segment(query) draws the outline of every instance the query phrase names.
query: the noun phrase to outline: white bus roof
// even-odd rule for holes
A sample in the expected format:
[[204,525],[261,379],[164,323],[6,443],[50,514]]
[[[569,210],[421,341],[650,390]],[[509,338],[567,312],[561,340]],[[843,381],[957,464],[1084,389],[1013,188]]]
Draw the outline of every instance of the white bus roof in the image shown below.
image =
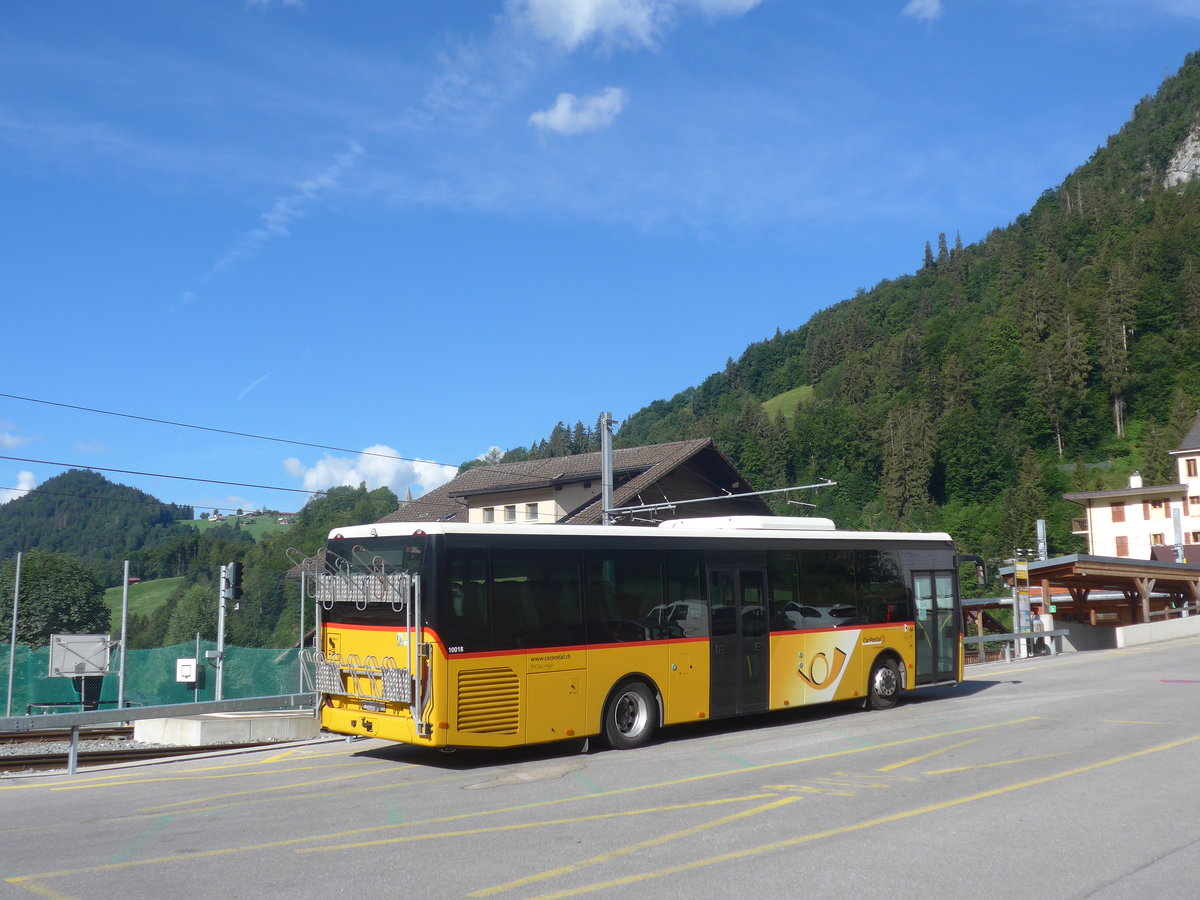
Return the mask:
[[602,536],[642,537],[659,536],[674,538],[720,536],[735,539],[747,539],[768,537],[798,540],[919,541],[951,543],[952,539],[948,533],[843,531],[836,529],[832,520],[819,518],[754,516],[727,516],[666,520],[657,527],[496,523],[393,522],[358,525],[332,529],[329,539],[355,539],[406,536],[419,532],[427,534],[501,534],[531,536],[557,534],[583,537]]

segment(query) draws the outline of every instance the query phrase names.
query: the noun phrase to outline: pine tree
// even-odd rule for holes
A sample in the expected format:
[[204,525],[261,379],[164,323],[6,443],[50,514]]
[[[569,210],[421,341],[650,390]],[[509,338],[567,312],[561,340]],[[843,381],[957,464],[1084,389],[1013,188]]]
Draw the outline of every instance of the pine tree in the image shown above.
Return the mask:
[[883,434],[883,470],[881,490],[884,506],[891,515],[902,520],[930,503],[929,483],[932,472],[935,444],[930,420],[924,406],[895,408],[888,417]]
[[1045,518],[1048,501],[1043,485],[1041,466],[1033,450],[1027,450],[1023,458],[1016,485],[1005,493],[1003,507],[1005,512],[1002,538],[1005,552],[1032,547],[1036,538],[1036,519]]
[[1152,419],[1144,434],[1141,448],[1142,464],[1140,470],[1146,485],[1162,485],[1178,481],[1173,458],[1169,455],[1172,445],[1158,421]]
[[1122,266],[1118,262],[1110,276],[1107,289],[1104,296],[1100,323],[1101,337],[1100,370],[1112,403],[1115,431],[1118,438],[1124,438],[1126,404],[1125,395],[1131,376],[1129,364],[1129,340],[1132,329],[1132,294],[1129,282]]

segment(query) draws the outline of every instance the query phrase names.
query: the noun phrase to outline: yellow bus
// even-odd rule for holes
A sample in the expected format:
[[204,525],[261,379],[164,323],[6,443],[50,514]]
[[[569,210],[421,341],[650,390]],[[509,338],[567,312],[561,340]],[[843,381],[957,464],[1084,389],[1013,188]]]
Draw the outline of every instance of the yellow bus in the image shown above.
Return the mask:
[[663,521],[658,527],[392,523],[348,527],[331,532],[323,558],[308,560],[320,621],[317,644],[307,655],[321,699],[321,724],[334,733],[369,736],[427,747],[506,747],[596,737],[621,750],[643,745],[659,727],[854,698],[869,708],[891,708],[905,691],[962,680],[961,619],[956,554],[948,534],[839,532],[827,519],[736,516]]

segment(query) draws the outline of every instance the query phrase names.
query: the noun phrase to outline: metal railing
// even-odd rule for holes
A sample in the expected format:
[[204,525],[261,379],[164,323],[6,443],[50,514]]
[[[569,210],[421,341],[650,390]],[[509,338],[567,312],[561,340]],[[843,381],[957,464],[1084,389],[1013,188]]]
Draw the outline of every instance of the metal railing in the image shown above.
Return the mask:
[[[1070,633],[1068,629],[1055,629],[1043,631],[966,636],[962,639],[964,645],[974,644],[1003,643],[1005,663],[1012,660],[1017,641],[1028,641],[1040,647],[1047,647],[1050,655],[1056,655],[1062,652],[1062,638]],[[981,646],[977,651],[979,658],[972,662],[985,662],[986,649]],[[1031,655],[1042,655],[1035,652]],[[1042,639],[1041,645],[1036,643]],[[968,663],[973,661],[964,659]]]
[[79,729],[84,726],[227,712],[293,709],[315,709],[317,695],[312,692],[217,701],[136,707],[19,717],[0,717],[0,734],[25,734],[43,730],[69,728],[71,733],[68,757],[68,774],[75,774],[78,755]]
[[1160,618],[1168,619],[1177,617],[1184,618],[1193,615],[1200,614],[1200,603],[1187,603],[1177,607],[1170,607],[1158,610],[1154,610],[1150,611],[1149,615],[1151,619]]

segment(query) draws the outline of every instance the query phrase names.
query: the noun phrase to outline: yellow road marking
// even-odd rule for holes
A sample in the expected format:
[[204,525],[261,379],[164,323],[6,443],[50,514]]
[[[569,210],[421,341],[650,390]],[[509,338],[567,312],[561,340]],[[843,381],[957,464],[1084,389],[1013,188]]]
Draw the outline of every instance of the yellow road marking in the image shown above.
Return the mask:
[[366,777],[379,774],[373,771],[344,775],[324,777],[310,781],[296,782],[268,787],[193,798],[162,805],[142,808],[137,812],[143,814],[150,814],[162,812],[233,797],[254,795],[263,793],[284,791],[319,784],[324,784]]
[[770,852],[900,821],[1028,788],[1183,746],[1200,740],[1200,735],[1186,738],[1057,773],[937,803],[819,832],[652,871],[641,873],[551,894],[538,896],[535,900],[557,900],[595,891],[618,887],[729,862],[738,861]]
[[834,758],[978,731],[995,729],[1037,720],[1037,715],[1022,718],[889,742],[760,765],[605,791],[453,815],[404,823],[371,826],[339,832],[286,839],[253,845],[245,845],[179,854],[142,860],[133,860],[17,877],[17,880],[30,880],[164,863],[172,863],[244,852],[270,849],[319,840],[331,840],[397,828],[436,824],[477,817],[510,813],[649,790],[660,789],[697,781]]
[[55,891],[47,886],[36,882],[20,883],[18,886],[31,893],[54,900],[78,900],[75,897]]
[[[412,785],[460,780],[469,776],[465,772],[449,776],[393,783],[388,783],[348,789],[340,788],[324,792],[306,793],[303,798],[285,797],[267,797],[195,807],[179,811],[180,815],[192,815],[236,808],[243,808],[251,805],[297,799],[312,799],[332,796],[342,798],[355,794],[397,790]],[[283,791],[292,788],[327,783],[338,779],[323,779],[315,782],[311,782],[283,785],[277,788],[261,789],[262,791],[275,790]],[[152,807],[150,811],[142,810],[137,815],[142,818],[154,818],[160,814]],[[222,797],[235,797],[260,793],[256,791],[233,792]],[[117,819],[100,821],[107,822],[130,821],[134,816],[124,816]],[[187,802],[198,802],[217,798],[200,798],[200,800]],[[362,775],[346,776],[360,779]]]
[[704,823],[591,857],[587,859],[468,894],[472,898],[485,897],[562,875],[576,872],[588,867],[601,864],[635,852],[664,844],[671,841],[694,835],[709,829],[737,821],[790,804],[800,798],[784,798],[710,822]]
[[264,759],[255,761],[255,765],[260,765],[278,761],[290,756],[294,752],[295,748],[289,748],[277,754],[275,754]]
[[[437,823],[445,821],[490,813],[486,811],[482,813],[473,813],[412,822],[401,825],[384,825],[305,837],[283,839],[251,845],[237,846],[137,860],[131,860],[6,878],[5,882],[22,885],[43,879],[140,867],[157,864],[171,864],[235,854],[240,852],[278,849],[316,840],[327,840],[390,829]],[[761,799],[764,795],[748,795],[750,796],[724,800],[697,802],[696,806],[711,805],[722,802],[735,802],[748,799]],[[509,809],[522,809],[546,804],[529,804]],[[576,799],[586,799],[597,795],[584,795]],[[499,812],[508,810],[496,810],[491,812]]]
[[[143,770],[133,771],[107,772],[95,774],[91,777],[72,780],[69,785],[62,785],[57,781],[44,781],[32,784],[0,785],[0,791],[23,790],[42,788],[53,790],[74,790],[92,787],[108,787],[141,783],[155,779],[147,777]],[[211,766],[205,766],[184,770],[187,776],[199,773],[220,772],[230,769],[247,769],[246,774],[257,775],[265,773],[253,769],[267,762],[276,761],[294,748],[267,760],[255,760]],[[279,773],[317,769],[338,768],[336,764],[324,764],[278,769]],[[329,753],[301,757],[294,761],[306,761],[344,755]],[[347,759],[346,765],[366,765],[374,761],[366,758]],[[186,775],[164,776],[160,780],[179,780]],[[416,764],[406,763],[396,768],[414,768]],[[179,763],[186,763],[187,759],[179,759]],[[209,774],[202,777],[216,777]],[[219,777],[233,777],[227,774]]]
[[1001,767],[1020,764],[1031,761],[1072,755],[1077,751],[1064,752],[1027,757],[1019,759],[1012,759],[988,763],[980,763],[966,766],[927,771],[925,774],[930,775],[947,774],[989,768]]
[[[144,783],[163,784],[173,782],[223,780],[256,776],[267,774],[287,774],[304,771],[337,768],[337,766],[316,765],[282,769],[272,772],[257,770],[197,775],[190,773],[114,781],[101,781],[97,783],[80,785],[73,784],[50,787],[51,791],[67,791],[117,787]],[[370,771],[378,774],[377,768]]]
[[876,771],[883,772],[891,772],[904,767],[920,762],[949,751],[963,747],[978,741],[978,738],[973,738],[968,740],[937,749],[925,754],[881,767]]
[[294,851],[299,854],[337,851],[435,839],[526,830],[550,826],[574,824],[666,812],[745,801],[772,798],[774,794],[756,794],[739,797],[680,804],[559,819],[494,826],[448,832],[404,836],[368,841],[298,849]]

